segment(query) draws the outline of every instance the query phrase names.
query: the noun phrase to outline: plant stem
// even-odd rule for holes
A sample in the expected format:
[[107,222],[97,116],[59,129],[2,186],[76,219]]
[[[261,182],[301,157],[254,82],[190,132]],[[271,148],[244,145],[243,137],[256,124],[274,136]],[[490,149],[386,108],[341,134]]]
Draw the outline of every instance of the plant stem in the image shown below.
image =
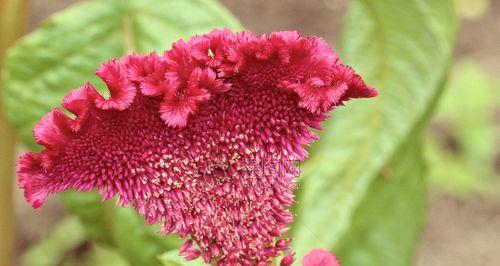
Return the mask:
[[[14,240],[15,236],[14,219],[15,216],[13,202],[13,186],[14,160],[16,141],[14,130],[7,121],[6,114],[4,110],[4,104],[2,84],[0,84],[0,193],[1,197],[0,204],[0,265],[14,265]],[[28,3],[27,0],[0,0],[0,69],[4,66],[6,49],[19,37],[23,34],[26,28]]]

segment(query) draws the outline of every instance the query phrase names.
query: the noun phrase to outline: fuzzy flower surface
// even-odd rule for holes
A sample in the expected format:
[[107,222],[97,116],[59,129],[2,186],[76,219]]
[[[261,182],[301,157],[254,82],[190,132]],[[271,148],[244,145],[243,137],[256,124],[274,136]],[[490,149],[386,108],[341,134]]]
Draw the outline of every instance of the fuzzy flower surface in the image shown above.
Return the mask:
[[180,40],[162,54],[130,55],[104,63],[96,72],[108,87],[110,97],[104,97],[89,83],[68,93],[61,105],[75,116],[69,117],[57,108],[46,114],[34,128],[34,136],[37,143],[46,147],[41,153],[24,153],[18,161],[18,183],[27,201],[35,208],[40,208],[48,195],[69,189],[80,191],[98,190],[104,200],[117,196],[122,206],[132,205],[150,224],[159,223],[163,234],[175,233],[187,239],[179,250],[188,260],[200,257],[205,261],[219,265],[266,265],[282,252],[289,249],[290,238],[280,238],[294,218],[289,209],[293,202],[294,179],[300,174],[297,164],[309,155],[304,148],[318,138],[311,128],[321,129],[320,123],[327,118],[327,113],[351,98],[374,97],[378,93],[366,84],[350,67],[343,65],[323,39],[315,37],[302,37],[296,32],[278,32],[259,36],[248,32],[234,33],[229,30],[215,30],[207,34],[194,37],[187,42]]

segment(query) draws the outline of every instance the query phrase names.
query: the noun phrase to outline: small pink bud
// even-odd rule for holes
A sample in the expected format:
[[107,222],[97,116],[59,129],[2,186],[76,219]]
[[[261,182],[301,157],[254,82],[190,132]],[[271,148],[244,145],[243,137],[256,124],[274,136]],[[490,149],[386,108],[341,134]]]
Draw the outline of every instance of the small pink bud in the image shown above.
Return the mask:
[[295,259],[294,258],[294,253],[290,253],[286,254],[283,258],[280,263],[280,266],[291,266],[293,263]]
[[303,259],[303,261],[302,266],[340,266],[340,262],[338,260],[330,251],[322,249],[312,249]]

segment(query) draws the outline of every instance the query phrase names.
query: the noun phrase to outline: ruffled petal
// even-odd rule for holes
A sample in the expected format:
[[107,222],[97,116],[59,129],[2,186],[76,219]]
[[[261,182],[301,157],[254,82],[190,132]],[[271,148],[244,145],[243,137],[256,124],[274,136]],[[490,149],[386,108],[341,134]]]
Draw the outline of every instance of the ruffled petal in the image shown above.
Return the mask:
[[106,99],[100,95],[95,99],[96,106],[101,109],[106,110],[117,110],[122,111],[129,107],[132,103],[136,94],[136,89],[129,80],[127,70],[124,64],[115,59],[104,64],[96,71],[96,75],[100,77],[104,81],[108,88],[110,93],[109,99]]
[[40,208],[43,204],[46,198],[50,193],[48,184],[50,181],[44,173],[43,169],[41,165],[42,160],[40,154],[28,153],[24,153],[19,159],[17,164],[18,180],[18,184],[20,188],[24,190],[24,196],[28,203],[35,209]]

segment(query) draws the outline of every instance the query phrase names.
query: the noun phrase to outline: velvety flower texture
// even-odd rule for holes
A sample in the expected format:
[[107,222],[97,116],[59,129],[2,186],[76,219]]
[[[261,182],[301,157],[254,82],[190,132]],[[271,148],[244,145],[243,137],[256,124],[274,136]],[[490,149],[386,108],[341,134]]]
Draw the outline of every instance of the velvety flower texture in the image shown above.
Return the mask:
[[68,93],[61,105],[75,116],[70,118],[57,108],[45,115],[34,129],[35,141],[46,148],[42,153],[23,153],[18,163],[19,184],[28,202],[35,208],[40,207],[48,195],[73,188],[79,191],[90,191],[97,188],[104,201],[118,194],[118,200],[124,206],[131,204],[151,224],[160,222],[163,233],[175,233],[187,238],[180,251],[188,260],[201,256],[205,261],[222,265],[266,265],[281,252],[289,248],[290,238],[279,239],[294,218],[288,208],[293,202],[294,179],[300,174],[296,162],[304,160],[308,155],[303,147],[318,138],[308,127],[320,129],[320,122],[327,118],[327,112],[351,98],[372,97],[378,93],[367,86],[351,68],[342,64],[337,56],[321,38],[299,36],[298,32],[280,32],[259,36],[246,32],[235,34],[228,30],[215,30],[208,34],[194,37],[189,42],[179,41],[163,54],[132,55],[108,61],[95,72],[108,86],[110,97],[105,99],[90,83]]
[[338,260],[330,251],[322,249],[312,249],[303,259],[302,266],[340,266],[340,264]]

